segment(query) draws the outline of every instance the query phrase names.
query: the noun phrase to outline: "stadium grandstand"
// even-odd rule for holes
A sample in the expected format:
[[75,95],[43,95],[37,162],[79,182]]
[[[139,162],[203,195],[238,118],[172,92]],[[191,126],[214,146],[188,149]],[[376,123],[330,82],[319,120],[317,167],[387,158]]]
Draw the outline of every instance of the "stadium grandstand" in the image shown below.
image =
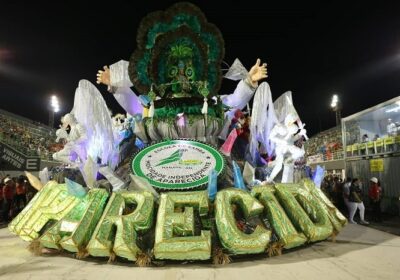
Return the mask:
[[308,140],[305,144],[306,155],[309,160],[314,161],[327,161],[341,159],[343,158],[343,150],[342,133],[341,126],[337,126],[319,133]]
[[52,154],[62,148],[62,144],[54,142],[56,138],[55,133],[55,129],[45,125],[23,117],[0,109],[0,142],[28,157],[39,157],[44,160],[52,160]]

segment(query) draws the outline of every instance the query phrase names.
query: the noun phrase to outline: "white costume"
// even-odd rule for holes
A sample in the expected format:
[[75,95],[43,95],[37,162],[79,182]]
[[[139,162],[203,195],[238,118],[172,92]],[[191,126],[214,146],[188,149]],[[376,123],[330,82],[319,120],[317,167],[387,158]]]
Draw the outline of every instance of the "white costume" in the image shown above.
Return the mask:
[[[86,150],[82,145],[87,138],[86,131],[82,125],[78,123],[75,117],[72,113],[67,113],[62,119],[62,127],[56,131],[57,138],[57,142],[61,139],[66,139],[67,143],[65,144],[63,149],[53,154],[53,159],[64,163],[71,164],[75,162],[79,158],[80,162],[83,162],[86,158]],[[68,133],[66,132],[66,128],[69,124],[70,128],[70,132]]]
[[[86,80],[80,80],[75,93],[74,102],[74,106],[70,113],[65,115],[62,120],[64,126],[56,132],[58,139],[65,138],[67,142],[63,149],[53,155],[54,159],[68,164],[72,164],[80,169],[88,187],[92,187],[97,175],[98,170],[101,165],[107,165],[113,170],[118,163],[118,152],[114,147],[114,138],[112,128],[112,120],[109,111],[101,94],[93,84]],[[68,125],[72,128],[68,135],[65,130]]]
[[297,121],[295,116],[291,114],[288,114],[285,119],[284,124],[276,124],[272,130],[270,134],[269,138],[275,145],[275,152],[276,156],[273,169],[270,175],[267,179],[268,183],[272,182],[279,172],[280,172],[284,163],[285,165],[284,173],[282,179],[282,183],[287,183],[293,181],[293,176],[289,175],[291,174],[290,170],[294,167],[294,162],[298,159],[305,155],[304,149],[298,147],[294,145],[294,142],[301,138],[302,136],[306,134],[306,130],[303,127],[298,134],[297,132],[299,128],[295,123]]

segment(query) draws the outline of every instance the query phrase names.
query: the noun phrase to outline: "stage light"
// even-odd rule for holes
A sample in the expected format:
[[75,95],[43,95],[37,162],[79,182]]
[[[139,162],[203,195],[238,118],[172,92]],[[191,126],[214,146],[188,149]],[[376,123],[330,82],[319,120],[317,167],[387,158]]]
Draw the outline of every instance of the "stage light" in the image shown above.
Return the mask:
[[60,110],[60,104],[57,96],[56,95],[52,95],[50,99],[49,116],[49,126],[52,127],[54,126],[54,114],[59,112]]
[[330,105],[333,111],[335,111],[336,115],[336,125],[339,125],[341,120],[341,108],[338,95],[336,94],[335,93],[332,97],[331,103]]

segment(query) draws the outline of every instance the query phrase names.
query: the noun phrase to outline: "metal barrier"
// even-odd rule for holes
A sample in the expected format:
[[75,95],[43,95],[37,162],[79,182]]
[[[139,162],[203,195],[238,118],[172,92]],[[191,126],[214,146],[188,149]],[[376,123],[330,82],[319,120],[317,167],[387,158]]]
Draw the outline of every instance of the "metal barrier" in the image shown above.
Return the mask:
[[350,145],[346,145],[346,157],[354,157],[367,156],[387,154],[398,152],[400,152],[400,135],[397,136],[387,137],[373,141],[362,143],[357,143]]
[[339,160],[344,159],[344,151],[342,150],[338,150],[334,152],[330,152],[320,153],[316,155],[308,155],[307,158],[307,164],[313,163],[317,163],[322,162]]

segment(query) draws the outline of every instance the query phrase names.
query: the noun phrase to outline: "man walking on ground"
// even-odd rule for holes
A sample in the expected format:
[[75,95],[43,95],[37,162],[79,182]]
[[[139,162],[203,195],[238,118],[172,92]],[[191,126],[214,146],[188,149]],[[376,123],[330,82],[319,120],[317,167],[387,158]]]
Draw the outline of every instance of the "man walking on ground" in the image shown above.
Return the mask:
[[354,220],[354,216],[358,208],[359,210],[360,220],[360,224],[364,225],[368,225],[370,223],[366,221],[365,222],[364,216],[365,212],[365,208],[364,204],[362,200],[362,186],[360,181],[356,178],[354,178],[350,187],[350,193],[349,200],[350,208],[349,219],[349,223],[356,224],[357,224]]

